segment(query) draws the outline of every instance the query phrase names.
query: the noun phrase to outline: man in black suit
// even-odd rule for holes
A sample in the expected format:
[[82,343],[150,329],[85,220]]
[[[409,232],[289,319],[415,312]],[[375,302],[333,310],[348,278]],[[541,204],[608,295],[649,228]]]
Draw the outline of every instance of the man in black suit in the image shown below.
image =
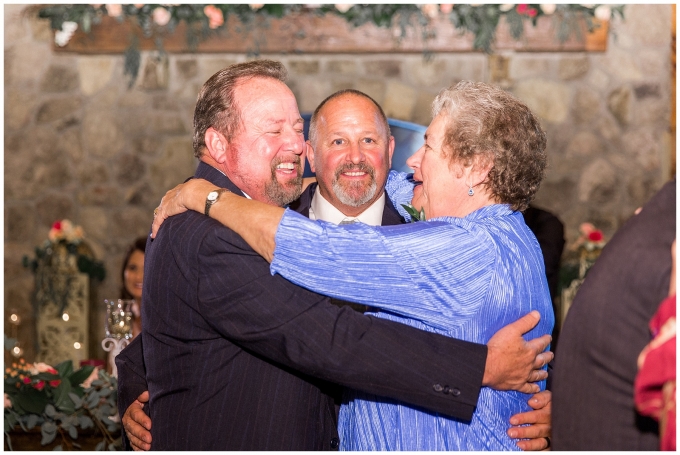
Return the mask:
[[580,288],[566,317],[556,353],[553,383],[554,406],[553,415],[553,446],[555,450],[621,450],[650,451],[659,449],[658,426],[655,421],[636,412],[634,400],[634,382],[637,372],[637,357],[651,338],[648,323],[668,292],[672,265],[671,246],[676,235],[676,180],[665,185],[641,210],[621,227],[605,247]]
[[[544,349],[547,340],[524,343],[518,335],[534,323],[527,317],[491,339],[487,356],[485,347],[423,332],[330,305],[326,298],[313,294],[271,274],[267,265],[237,235],[204,216],[186,213],[169,222],[147,249],[143,308],[145,324],[140,342],[132,344],[117,357],[120,384],[119,408],[122,415],[135,395],[145,389],[144,367],[150,395],[152,449],[293,450],[318,450],[338,448],[332,399],[324,392],[326,384],[307,375],[393,398],[461,419],[470,419],[481,384],[501,388],[524,388],[530,369],[544,363],[551,355],[535,356]],[[284,205],[299,196],[301,180],[302,124],[292,92],[283,84],[285,69],[274,62],[261,61],[235,65],[215,74],[202,89],[196,106],[194,148],[201,160],[196,175],[234,192],[277,205]],[[446,384],[457,393],[442,394],[436,384]],[[143,341],[143,362],[134,356]],[[518,375],[513,363],[526,365]],[[206,200],[206,212],[218,197]],[[543,375],[534,371],[531,380]]]

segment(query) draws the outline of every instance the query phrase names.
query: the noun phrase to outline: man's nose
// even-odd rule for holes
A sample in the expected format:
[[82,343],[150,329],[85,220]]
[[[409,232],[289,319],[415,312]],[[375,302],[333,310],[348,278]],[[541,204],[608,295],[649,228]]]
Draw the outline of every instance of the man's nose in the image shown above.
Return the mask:
[[355,164],[365,161],[365,154],[359,144],[350,144],[349,151],[347,157],[348,160]]

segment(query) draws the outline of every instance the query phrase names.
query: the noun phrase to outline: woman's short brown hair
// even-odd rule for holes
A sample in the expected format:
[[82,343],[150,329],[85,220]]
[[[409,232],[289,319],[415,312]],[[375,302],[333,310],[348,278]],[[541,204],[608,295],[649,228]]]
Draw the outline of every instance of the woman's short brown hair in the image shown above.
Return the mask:
[[442,90],[433,102],[433,118],[441,113],[447,115],[447,129],[444,141],[444,149],[451,161],[468,165],[491,160],[493,164],[484,183],[494,198],[503,203],[510,204],[513,210],[524,210],[534,197],[544,176],[546,164],[546,136],[538,120],[526,105],[508,93],[496,87],[480,82],[464,81]]

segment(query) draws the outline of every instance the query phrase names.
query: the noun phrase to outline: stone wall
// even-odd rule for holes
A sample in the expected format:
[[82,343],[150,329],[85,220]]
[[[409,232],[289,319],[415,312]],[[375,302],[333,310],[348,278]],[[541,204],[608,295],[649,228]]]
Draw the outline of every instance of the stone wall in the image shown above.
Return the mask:
[[[160,59],[156,52],[143,52],[140,74],[134,86],[129,89],[121,55],[82,55],[53,52],[49,23],[23,15],[24,5],[5,5],[5,291],[5,314],[15,308],[24,319],[19,333],[29,361],[34,353],[29,341],[35,336],[31,296],[34,276],[20,264],[45,239],[50,226],[56,219],[67,218],[82,226],[97,257],[105,262],[109,277],[98,287],[91,338],[92,356],[104,357],[98,342],[103,336],[103,299],[119,294],[121,257],[127,245],[137,236],[147,234],[153,210],[165,191],[192,174],[196,163],[191,152],[192,115],[197,91],[208,77],[224,66],[252,57],[233,54],[172,54]],[[576,239],[580,222],[591,221],[610,235],[669,178],[674,139],[668,134],[671,103],[671,5],[628,5],[625,10],[626,20],[613,19],[606,53],[504,53],[492,56],[476,53],[433,54],[428,60],[419,54],[391,54],[261,55],[282,61],[290,70],[290,85],[297,96],[301,112],[310,112],[327,95],[341,88],[358,88],[374,97],[391,117],[427,124],[430,119],[430,104],[439,89],[466,78],[499,84],[525,101],[541,118],[549,138],[549,171],[535,204],[556,213],[566,225],[568,241]]]

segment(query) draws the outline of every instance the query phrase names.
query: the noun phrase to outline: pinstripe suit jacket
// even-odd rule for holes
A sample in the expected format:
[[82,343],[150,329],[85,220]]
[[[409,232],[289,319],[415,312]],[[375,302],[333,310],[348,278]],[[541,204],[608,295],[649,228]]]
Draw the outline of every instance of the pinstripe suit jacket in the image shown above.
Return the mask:
[[[154,450],[327,450],[336,447],[337,437],[333,401],[324,380],[402,401],[461,419],[470,419],[478,397],[486,356],[486,347],[441,336],[331,305],[327,299],[270,274],[269,264],[254,252],[240,237],[217,222],[193,211],[168,219],[146,252],[142,335],[118,356],[119,380],[119,407],[123,412],[140,391],[146,369]],[[201,162],[195,175],[240,194],[239,190],[217,170]],[[443,394],[434,384],[448,385],[461,389],[459,397]],[[143,342],[143,363],[134,353],[141,351]]]

